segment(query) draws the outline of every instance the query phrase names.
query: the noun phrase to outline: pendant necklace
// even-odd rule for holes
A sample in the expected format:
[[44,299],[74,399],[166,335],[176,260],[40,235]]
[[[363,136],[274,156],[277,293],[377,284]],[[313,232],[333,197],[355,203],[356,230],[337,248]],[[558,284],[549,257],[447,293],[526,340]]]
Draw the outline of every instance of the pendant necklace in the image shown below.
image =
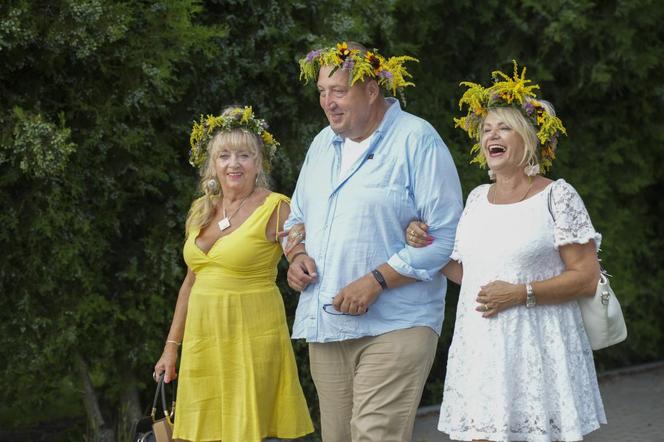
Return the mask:
[[229,216],[227,216],[226,210],[223,203],[223,198],[222,203],[223,218],[218,222],[218,226],[221,231],[225,230],[231,226],[231,222],[232,217],[236,215],[245,202],[253,193],[255,189],[255,187],[250,194],[242,200],[236,210]]
[[[523,201],[529,193],[532,187],[533,183],[533,181],[531,177],[530,182],[525,194],[522,196],[523,197],[514,203],[517,203]],[[494,184],[493,195],[493,199],[492,204],[496,205],[495,204],[496,198],[497,188],[496,184]]]

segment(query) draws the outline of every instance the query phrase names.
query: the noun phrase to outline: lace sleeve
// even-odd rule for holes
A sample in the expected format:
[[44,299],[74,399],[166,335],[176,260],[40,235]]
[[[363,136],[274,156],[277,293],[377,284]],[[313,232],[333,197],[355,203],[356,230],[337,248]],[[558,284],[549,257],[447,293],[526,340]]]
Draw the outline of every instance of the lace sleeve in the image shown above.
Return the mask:
[[567,244],[584,244],[594,239],[596,248],[599,252],[602,236],[594,228],[586,208],[581,198],[575,189],[565,181],[561,179],[553,183],[549,201],[552,214],[554,221],[554,245],[556,249]]
[[[450,259],[458,262],[461,263],[462,261],[459,251],[458,246],[458,242],[456,238],[455,237],[454,247],[452,252],[450,256]],[[458,233],[458,228],[457,231]]]
[[462,256],[458,247],[458,236],[459,231],[462,227],[463,220],[467,214],[477,202],[479,200],[480,196],[484,194],[482,190],[488,185],[482,185],[477,187],[471,191],[467,198],[466,203],[458,224],[457,229],[457,233],[455,237],[454,247],[452,252],[449,258],[460,263],[462,262]]

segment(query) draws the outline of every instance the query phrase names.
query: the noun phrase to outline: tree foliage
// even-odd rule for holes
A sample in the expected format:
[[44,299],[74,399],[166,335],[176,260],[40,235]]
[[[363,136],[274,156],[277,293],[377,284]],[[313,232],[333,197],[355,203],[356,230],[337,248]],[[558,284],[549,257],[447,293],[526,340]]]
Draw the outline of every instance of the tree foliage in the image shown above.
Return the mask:
[[[150,387],[151,367],[161,350],[184,269],[181,254],[184,218],[197,186],[195,172],[187,165],[188,131],[200,114],[217,113],[227,104],[251,104],[259,117],[267,119],[282,145],[273,168],[274,189],[290,195],[309,141],[326,123],[316,101],[315,87],[299,84],[297,60],[310,49],[344,39],[359,41],[388,55],[408,54],[422,60],[411,67],[417,87],[407,90],[407,110],[428,119],[438,129],[453,153],[466,193],[486,179],[485,173],[468,164],[470,142],[453,125],[462,80],[487,83],[490,70],[507,69],[516,58],[538,82],[568,128],[568,138],[561,141],[552,176],[563,177],[579,190],[604,241],[602,256],[624,308],[630,334],[628,342],[595,354],[601,369],[663,358],[664,330],[658,326],[664,307],[659,291],[664,279],[657,262],[664,235],[661,225],[663,116],[664,5],[653,1],[486,1],[481,8],[460,0],[381,1],[187,0],[129,2],[93,0],[9,1],[0,4],[0,205],[0,384],[5,399],[0,406],[0,428],[33,425],[38,421],[86,416],[89,423],[75,419],[75,431],[93,432],[89,409],[83,407],[81,370],[89,374],[106,425],[120,434],[127,391],[136,388],[144,394]],[[450,291],[444,332],[423,403],[439,402],[454,314],[456,290]],[[294,341],[302,381],[313,412],[316,408],[315,391],[309,375],[305,344]],[[292,316],[297,298],[280,277],[288,312]]]

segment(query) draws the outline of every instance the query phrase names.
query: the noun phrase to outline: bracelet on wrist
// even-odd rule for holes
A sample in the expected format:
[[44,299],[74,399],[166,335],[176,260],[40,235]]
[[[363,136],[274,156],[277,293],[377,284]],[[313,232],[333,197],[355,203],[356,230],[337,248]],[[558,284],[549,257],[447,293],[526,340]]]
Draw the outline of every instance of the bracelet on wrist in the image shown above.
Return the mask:
[[371,271],[372,274],[383,290],[389,289],[388,288],[388,286],[383,275],[382,274],[378,269],[375,269]]
[[526,308],[530,308],[534,307],[537,303],[532,285],[530,283],[526,283],[525,285],[526,291]]
[[174,344],[179,347],[180,345],[181,347],[181,342],[180,342],[173,340],[166,340],[166,344],[170,343],[173,344]]
[[295,253],[290,257],[290,259],[289,263],[293,263],[296,257],[300,255],[304,255],[308,254],[304,251],[300,251]]

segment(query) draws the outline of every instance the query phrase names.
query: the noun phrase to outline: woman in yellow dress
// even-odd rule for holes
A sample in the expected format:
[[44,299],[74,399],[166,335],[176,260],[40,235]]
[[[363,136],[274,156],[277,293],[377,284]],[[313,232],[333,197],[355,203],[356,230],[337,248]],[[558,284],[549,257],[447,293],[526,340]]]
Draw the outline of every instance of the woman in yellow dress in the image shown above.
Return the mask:
[[265,122],[254,117],[251,107],[230,107],[220,117],[209,116],[194,124],[191,137],[190,162],[201,169],[203,196],[193,202],[186,223],[186,239],[183,252],[188,271],[180,289],[171,326],[161,357],[155,366],[155,375],[165,373],[165,383],[175,379],[178,347],[182,347],[173,439],[192,441],[259,442],[267,437],[296,438],[312,432],[313,428],[300,383],[287,325],[282,297],[275,283],[278,262],[282,253],[277,236],[290,212],[287,196],[268,191],[264,166],[278,144],[267,130]]

